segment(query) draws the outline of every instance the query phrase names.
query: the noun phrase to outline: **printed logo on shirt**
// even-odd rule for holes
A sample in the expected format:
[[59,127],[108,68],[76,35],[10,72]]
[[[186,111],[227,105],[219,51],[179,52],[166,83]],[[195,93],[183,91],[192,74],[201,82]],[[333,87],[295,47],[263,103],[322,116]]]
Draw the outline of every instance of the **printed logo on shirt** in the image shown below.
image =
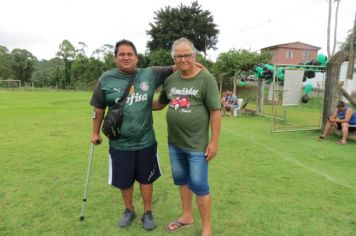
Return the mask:
[[176,87],[172,87],[171,91],[169,92],[169,96],[171,97],[175,95],[186,96],[192,95],[195,96],[197,95],[199,91],[198,89],[191,88],[187,89],[189,88],[177,89]]
[[113,90],[119,93],[121,92],[121,88],[113,88]]
[[146,82],[141,82],[140,85],[140,89],[143,91],[148,91],[149,87],[148,83]]
[[133,84],[130,88],[129,93],[130,94],[134,94],[135,92],[135,88]]
[[[128,95],[126,102],[126,105],[130,105],[129,106],[133,104],[134,103],[144,102],[147,101],[148,97],[147,94],[143,94],[136,93]],[[114,101],[117,103],[120,98],[118,98]]]
[[179,96],[170,100],[169,107],[172,109],[176,110],[180,109],[181,112],[191,112],[191,104],[188,97],[186,96]]

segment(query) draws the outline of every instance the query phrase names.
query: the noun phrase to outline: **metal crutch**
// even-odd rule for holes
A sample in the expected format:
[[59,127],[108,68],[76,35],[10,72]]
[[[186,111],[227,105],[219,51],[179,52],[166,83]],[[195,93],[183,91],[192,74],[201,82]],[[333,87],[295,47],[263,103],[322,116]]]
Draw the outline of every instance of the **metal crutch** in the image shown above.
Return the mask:
[[[88,167],[85,184],[84,191],[82,207],[80,218],[81,221],[85,220],[84,219],[84,215],[87,198],[88,192],[89,183],[89,179],[91,172],[92,164],[94,149],[94,145],[92,142],[90,149],[90,153],[89,158]],[[96,144],[98,144],[101,142],[98,140],[97,139]]]

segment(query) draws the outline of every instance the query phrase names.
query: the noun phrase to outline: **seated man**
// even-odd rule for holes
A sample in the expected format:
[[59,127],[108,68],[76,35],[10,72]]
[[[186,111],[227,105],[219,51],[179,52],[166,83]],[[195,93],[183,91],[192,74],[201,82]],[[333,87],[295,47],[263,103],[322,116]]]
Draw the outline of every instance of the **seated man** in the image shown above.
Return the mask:
[[319,136],[321,139],[325,139],[332,127],[335,127],[342,131],[342,139],[339,141],[335,143],[339,144],[346,144],[347,136],[348,136],[348,132],[356,131],[356,127],[348,127],[351,125],[356,125],[356,113],[351,110],[353,109],[346,107],[345,102],[341,101],[340,100],[337,104],[336,108],[337,108],[333,115],[329,117],[323,134]]
[[236,95],[234,95],[231,91],[229,95],[227,98],[227,107],[233,117],[234,115],[234,110],[237,108],[239,108],[238,100]]

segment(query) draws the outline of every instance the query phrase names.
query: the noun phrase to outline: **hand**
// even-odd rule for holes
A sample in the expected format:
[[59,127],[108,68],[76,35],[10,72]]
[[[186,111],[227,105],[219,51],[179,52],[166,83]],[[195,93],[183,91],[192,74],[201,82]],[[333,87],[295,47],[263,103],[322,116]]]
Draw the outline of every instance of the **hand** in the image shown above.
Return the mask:
[[199,68],[203,70],[208,71],[206,67],[203,67],[205,66],[198,62],[195,62],[195,65]]
[[211,142],[210,142],[207,147],[205,152],[206,160],[209,161],[210,161],[216,156],[217,152],[217,143]]
[[333,117],[330,117],[329,120],[331,122],[337,122],[338,120]]
[[91,143],[93,143],[95,145],[101,144],[102,140],[101,136],[99,135],[101,134],[93,134],[91,139]]

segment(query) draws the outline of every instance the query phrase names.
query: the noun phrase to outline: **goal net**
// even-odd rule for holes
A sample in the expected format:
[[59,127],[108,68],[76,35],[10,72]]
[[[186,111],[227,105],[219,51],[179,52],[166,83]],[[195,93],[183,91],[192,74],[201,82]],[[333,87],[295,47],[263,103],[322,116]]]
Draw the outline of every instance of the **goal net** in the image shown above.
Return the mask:
[[21,81],[19,80],[0,80],[0,89],[11,90],[20,90],[21,92]]

